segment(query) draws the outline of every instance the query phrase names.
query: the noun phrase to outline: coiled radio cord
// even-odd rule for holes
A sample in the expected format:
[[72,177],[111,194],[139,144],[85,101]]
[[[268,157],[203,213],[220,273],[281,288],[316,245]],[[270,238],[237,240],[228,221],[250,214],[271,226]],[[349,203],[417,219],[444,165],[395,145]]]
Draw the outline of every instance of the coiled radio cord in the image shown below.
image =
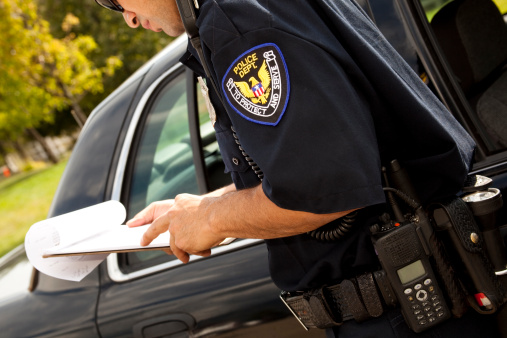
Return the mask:
[[345,236],[350,230],[353,226],[358,214],[358,211],[353,211],[337,220],[338,224],[333,223],[328,225],[323,226],[319,228],[306,233],[316,239],[320,241],[327,242],[331,242],[336,241]]
[[235,130],[233,126],[231,126],[232,133],[236,143],[243,156],[254,172],[262,183],[264,175],[260,168],[256,163],[245,151],[242,147],[238,137]]

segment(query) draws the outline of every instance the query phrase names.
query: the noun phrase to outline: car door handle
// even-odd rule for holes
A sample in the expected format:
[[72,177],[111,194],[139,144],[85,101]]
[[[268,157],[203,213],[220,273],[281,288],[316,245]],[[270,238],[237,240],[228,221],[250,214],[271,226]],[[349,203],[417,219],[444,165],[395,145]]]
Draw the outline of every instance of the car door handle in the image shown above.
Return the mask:
[[195,327],[195,319],[190,315],[183,313],[177,313],[153,318],[137,323],[133,326],[133,336],[136,338],[149,338],[170,337],[174,338],[179,337],[188,337],[189,331]]

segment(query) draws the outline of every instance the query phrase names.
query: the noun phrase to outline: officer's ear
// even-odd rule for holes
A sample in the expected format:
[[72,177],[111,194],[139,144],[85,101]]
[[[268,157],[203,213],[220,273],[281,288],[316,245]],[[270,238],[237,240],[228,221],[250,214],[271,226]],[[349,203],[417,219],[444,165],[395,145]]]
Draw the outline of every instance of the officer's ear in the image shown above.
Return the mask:
[[132,28],[136,28],[139,27],[139,22],[135,13],[127,10],[124,10],[124,11],[122,14],[127,25]]

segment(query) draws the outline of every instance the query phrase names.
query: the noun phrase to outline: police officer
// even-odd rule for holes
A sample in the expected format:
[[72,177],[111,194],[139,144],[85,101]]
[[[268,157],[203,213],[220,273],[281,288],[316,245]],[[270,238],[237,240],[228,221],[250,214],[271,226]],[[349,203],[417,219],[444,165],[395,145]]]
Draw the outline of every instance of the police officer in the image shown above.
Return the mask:
[[[170,252],[186,263],[190,254],[209,256],[210,249],[228,237],[266,239],[272,279],[280,289],[292,292],[316,289],[325,285],[332,285],[378,268],[378,261],[372,247],[368,226],[384,208],[385,196],[382,188],[381,167],[397,158],[410,173],[422,202],[456,194],[461,188],[471,163],[474,149],[474,142],[386,41],[358,5],[351,0],[243,0],[198,0],[197,23],[204,53],[202,61],[191,46],[181,61],[205,78],[201,61],[211,69],[207,81],[214,109],[211,116],[227,171],[231,173],[234,184],[203,196],[182,194],[171,200],[153,203],[128,222],[129,226],[153,223],[141,239],[145,246],[165,230],[171,233]],[[185,33],[175,0],[95,0],[102,6],[122,12],[127,24],[134,29],[139,26],[175,36]],[[353,336],[412,336],[398,309],[376,317],[359,323],[351,319],[328,331],[328,335]],[[422,334],[452,336],[460,330],[468,337],[489,334],[485,320],[470,319],[470,314],[459,320],[450,320]],[[324,242],[309,235],[315,228],[338,226],[349,213],[358,210],[354,225],[346,235],[334,242]]]

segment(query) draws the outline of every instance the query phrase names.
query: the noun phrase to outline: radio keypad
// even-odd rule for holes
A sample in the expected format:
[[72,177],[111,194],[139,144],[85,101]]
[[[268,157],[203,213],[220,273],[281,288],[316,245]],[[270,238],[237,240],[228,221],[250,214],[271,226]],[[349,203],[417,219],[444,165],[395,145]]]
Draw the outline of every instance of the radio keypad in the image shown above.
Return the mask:
[[[427,278],[423,283],[419,283],[413,286],[413,288],[406,288],[404,292],[408,299],[412,304],[412,311],[420,325],[425,325],[429,323],[433,323],[437,318],[445,315],[439,295],[435,293],[432,280]],[[412,294],[415,289],[415,298]]]

